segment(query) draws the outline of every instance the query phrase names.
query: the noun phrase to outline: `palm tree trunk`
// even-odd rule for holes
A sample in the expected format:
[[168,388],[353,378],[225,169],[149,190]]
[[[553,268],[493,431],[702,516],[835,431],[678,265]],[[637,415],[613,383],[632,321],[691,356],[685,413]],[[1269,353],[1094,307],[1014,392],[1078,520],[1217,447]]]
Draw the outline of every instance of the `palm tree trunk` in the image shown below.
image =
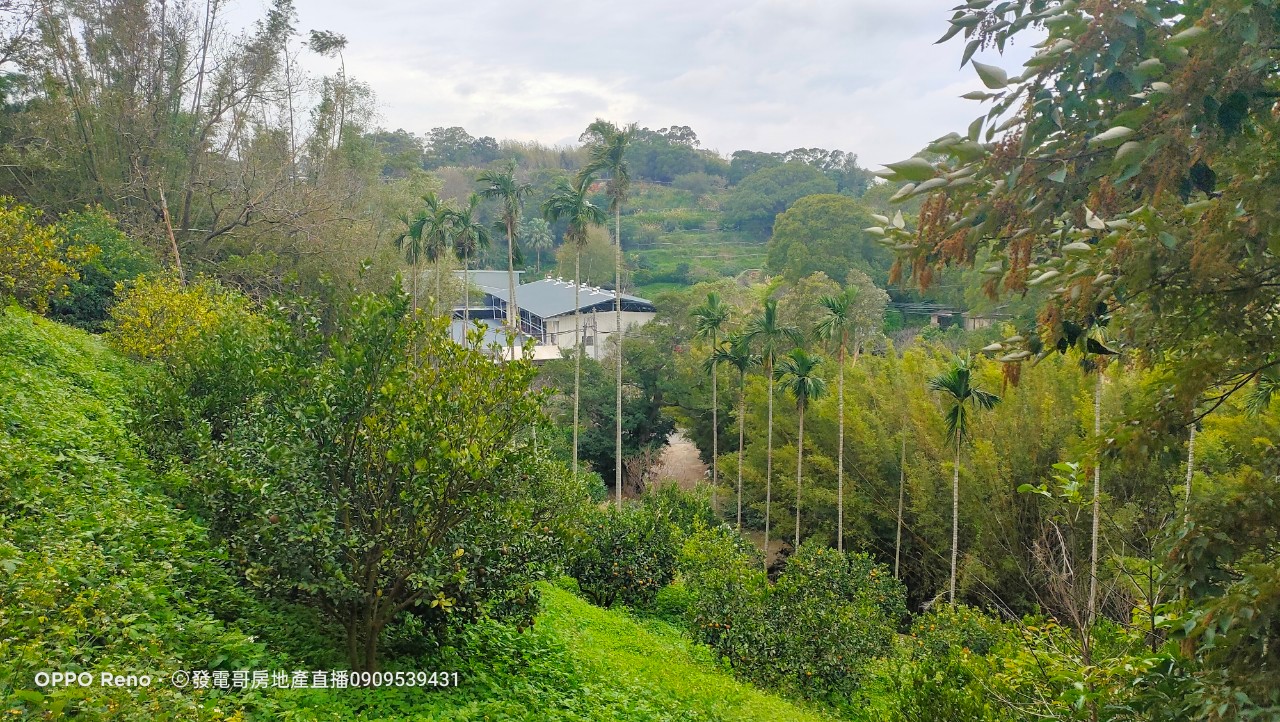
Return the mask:
[[[514,349],[515,339],[514,334],[519,333],[519,323],[520,313],[516,298],[516,285],[514,273],[514,241],[512,224],[508,222],[507,226],[508,256],[508,284],[509,288],[508,321],[513,334],[509,341],[509,347]],[[511,356],[514,361],[514,350]]]
[[844,520],[843,481],[844,415],[844,367],[845,341],[842,336],[841,344],[838,350],[839,375],[838,380],[838,458],[837,463],[838,485],[838,504],[837,547],[840,552],[844,552],[843,518]]
[[961,440],[959,424],[957,425],[955,443],[955,455],[953,469],[953,514],[950,582],[950,605],[955,606],[958,551],[958,518],[959,496],[959,473]]
[[740,374],[739,413],[739,439],[737,459],[737,529],[740,534],[742,527],[742,481],[745,423],[745,372]]
[[1190,522],[1190,503],[1192,488],[1192,483],[1194,468],[1194,454],[1196,434],[1194,419],[1189,428],[1188,444],[1187,449],[1187,467],[1185,481],[1185,494],[1184,509],[1185,521]]
[[415,258],[415,260],[411,267],[413,274],[412,290],[413,304],[413,310],[416,312],[418,308],[418,285],[419,279],[418,262]]
[[[442,281],[441,277],[442,269],[442,261],[438,256],[435,262],[434,282],[435,284],[435,295],[434,304],[438,309],[442,304],[443,299],[442,294]],[[451,318],[451,310],[450,315]]]
[[804,438],[804,422],[805,410],[804,406],[799,406],[798,410],[799,418],[797,450],[797,467],[796,516],[795,539],[794,549],[798,550],[800,541],[801,502],[802,498],[801,490],[802,478],[803,446]]
[[[718,405],[717,368],[713,360],[711,367],[712,393],[713,443],[713,451],[711,469],[711,500],[713,512],[716,508],[715,501],[718,478],[717,472],[718,468]],[[712,347],[714,355],[716,347],[716,332],[712,330]]]
[[622,258],[620,232],[620,203],[615,209],[615,327],[618,341],[616,351],[616,433],[615,437],[616,447],[615,482],[617,497],[617,506],[621,510],[622,500],[622,384],[623,362],[623,334],[621,310],[621,280]]
[[900,555],[903,511],[904,503],[906,448],[906,427],[904,422],[901,437],[900,484],[897,517],[895,544],[895,556],[894,573],[895,579],[900,579]]
[[469,302],[469,254],[464,254],[463,259],[464,268],[463,285],[462,289],[464,305],[464,318],[463,339],[465,342],[466,334],[470,325],[470,320],[469,313],[470,309]]
[[768,567],[771,497],[772,453],[773,400],[774,382],[772,372],[772,363],[766,365],[766,373],[768,377],[768,398],[766,470],[766,502],[764,548],[765,567]]
[[1095,370],[1096,380],[1094,402],[1094,434],[1095,442],[1098,446],[1094,465],[1090,567],[1090,579],[1085,628],[1083,632],[1083,641],[1082,648],[1084,665],[1091,664],[1091,630],[1096,611],[1097,591],[1097,578],[1100,509],[1101,415],[1101,397],[1103,386],[1103,369],[1099,367]]
[[[575,366],[574,371],[573,443],[573,473],[577,479],[579,460],[579,419],[581,359],[583,350],[581,343],[581,315],[579,299],[581,246],[578,245],[575,252],[575,273],[574,284],[575,288],[574,347]],[[598,343],[598,337],[595,342]]]

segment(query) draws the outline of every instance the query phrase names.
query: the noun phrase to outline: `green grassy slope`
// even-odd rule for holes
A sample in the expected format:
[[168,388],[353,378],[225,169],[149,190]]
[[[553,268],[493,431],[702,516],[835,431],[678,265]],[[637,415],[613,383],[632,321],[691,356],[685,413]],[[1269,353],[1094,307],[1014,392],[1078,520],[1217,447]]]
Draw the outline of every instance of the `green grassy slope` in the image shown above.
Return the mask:
[[[224,713],[208,695],[181,694],[160,680],[176,669],[230,669],[267,663],[264,647],[227,621],[245,601],[221,565],[203,530],[174,507],[158,487],[124,421],[131,389],[142,381],[143,371],[105,348],[97,338],[12,308],[0,309],[0,715],[15,720],[25,713],[75,711],[85,718],[220,718]],[[151,675],[156,679],[150,688],[115,689],[99,686],[38,689],[33,680],[38,671],[82,672]]]
[[[494,625],[476,629],[467,646],[452,662],[441,663],[440,670],[459,671],[459,688],[446,690],[355,690],[308,693],[283,703],[294,718],[313,720],[557,720],[654,720],[797,721],[829,719],[824,715],[742,683],[717,666],[707,650],[685,640],[676,627],[654,620],[638,620],[621,611],[600,609],[563,590],[544,585],[542,589],[544,608],[534,627],[522,633]],[[405,670],[413,666],[401,660]]]
[[[147,371],[117,356],[95,337],[12,308],[0,310],[0,718],[13,719],[72,713],[81,719],[522,720],[818,720],[821,715],[740,682],[718,667],[707,650],[686,641],[676,627],[594,607],[567,591],[543,586],[544,610],[533,628],[521,632],[492,622],[475,626],[442,660],[387,659],[384,670],[458,672],[460,685],[452,689],[366,689],[215,691],[175,690],[167,680],[174,670],[302,670],[343,668],[330,628],[305,613],[255,599],[239,586],[204,529],[164,493],[164,484],[181,483],[181,471],[163,480],[151,471],[126,423],[131,395],[144,382]],[[37,671],[94,672],[94,686],[39,690],[33,682]],[[150,688],[112,689],[96,684],[100,672],[153,675]]]

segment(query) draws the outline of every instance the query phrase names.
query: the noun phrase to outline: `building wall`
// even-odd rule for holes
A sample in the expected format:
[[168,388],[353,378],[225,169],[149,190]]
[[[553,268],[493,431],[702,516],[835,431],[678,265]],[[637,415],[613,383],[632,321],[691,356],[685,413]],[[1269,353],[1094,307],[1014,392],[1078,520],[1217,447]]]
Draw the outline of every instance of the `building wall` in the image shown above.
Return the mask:
[[[584,331],[584,347],[587,356],[599,360],[608,354],[613,344],[612,340],[616,330],[616,318],[615,311],[604,311],[583,313],[581,317]],[[574,344],[574,327],[575,317],[572,313],[547,320],[548,332],[554,334],[555,344],[562,348],[571,349]],[[651,312],[622,311],[622,328],[630,330],[646,324],[654,318],[656,314]]]

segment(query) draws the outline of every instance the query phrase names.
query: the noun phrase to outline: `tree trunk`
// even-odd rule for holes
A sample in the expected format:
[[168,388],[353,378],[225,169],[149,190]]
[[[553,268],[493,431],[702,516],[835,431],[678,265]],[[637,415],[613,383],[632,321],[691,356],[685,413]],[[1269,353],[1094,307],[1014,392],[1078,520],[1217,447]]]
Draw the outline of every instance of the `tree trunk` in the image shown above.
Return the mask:
[[164,190],[162,186],[158,188],[158,193],[162,212],[162,216],[170,243],[174,259],[175,267],[180,284],[185,285],[185,279],[181,261],[180,253],[172,225],[171,219]]
[[615,439],[616,445],[615,482],[617,498],[617,508],[622,509],[622,400],[623,348],[624,337],[621,312],[621,280],[622,258],[620,231],[620,202],[615,210],[615,328],[617,336],[616,361],[616,432]]
[[904,503],[906,448],[906,429],[905,419],[901,437],[900,482],[897,517],[895,544],[895,558],[894,571],[895,579],[900,579],[900,555],[903,511]]
[[465,343],[467,333],[470,325],[469,285],[469,254],[463,254],[464,275],[463,278],[462,291],[464,307],[464,317],[463,342]]
[[1184,507],[1185,521],[1190,523],[1190,502],[1192,490],[1192,484],[1194,469],[1194,454],[1196,434],[1195,422],[1193,420],[1189,427],[1189,431],[1187,451],[1187,467],[1185,481],[1185,496]]
[[[508,257],[508,275],[509,297],[507,313],[509,325],[513,334],[519,334],[520,313],[516,297],[516,285],[514,271],[514,246],[513,225],[509,221],[507,225]],[[510,359],[514,360],[514,352],[515,336],[511,335],[508,345],[512,351]]]
[[842,335],[841,344],[838,350],[839,375],[838,380],[838,454],[837,465],[838,487],[838,505],[837,544],[838,551],[843,552],[844,546],[843,519],[844,521],[843,466],[844,428],[845,424],[844,413],[844,370],[845,340]]
[[1086,617],[1082,648],[1084,665],[1091,664],[1091,631],[1096,612],[1100,508],[1100,471],[1102,450],[1101,445],[1101,397],[1103,386],[1103,369],[1099,367],[1095,369],[1096,379],[1094,402],[1094,438],[1097,445],[1093,479],[1092,521],[1091,530],[1090,578]]
[[959,474],[961,439],[959,424],[957,425],[955,441],[955,455],[953,469],[953,514],[950,582],[950,605],[955,606],[958,551],[958,519],[959,497]]
[[411,286],[412,288],[413,309],[416,313],[418,309],[418,301],[419,297],[418,290],[419,277],[418,262],[415,257],[414,263],[411,266],[413,277]]
[[772,453],[773,400],[774,382],[772,372],[772,366],[771,362],[766,365],[765,371],[768,377],[768,398],[766,472],[766,502],[764,548],[765,567],[768,567],[771,497]]
[[801,489],[802,481],[802,473],[804,430],[804,420],[805,410],[804,406],[798,406],[798,412],[799,418],[798,431],[797,454],[797,472],[796,511],[796,520],[794,549],[798,550],[800,539],[801,505],[802,497]]
[[[711,470],[711,504],[714,512],[716,508],[716,492],[718,481],[718,388],[718,370],[713,358],[711,369],[712,391],[713,446]],[[716,333],[713,328],[712,335],[712,352],[714,356],[716,348]]]
[[[581,342],[581,315],[579,299],[581,246],[576,244],[575,257],[575,273],[574,284],[575,288],[574,345],[575,352],[573,430],[573,472],[576,480],[579,464],[579,422],[581,361],[583,350]],[[594,343],[599,344],[598,333]]]
[[[442,278],[442,261],[438,256],[435,263],[434,281],[436,294],[434,301],[434,305],[438,308],[443,305]],[[449,313],[451,323],[452,317],[452,312],[450,308]]]
[[740,378],[739,409],[739,440],[737,459],[737,530],[741,534],[742,526],[742,492],[743,486],[742,481],[745,423],[745,373],[741,373]]

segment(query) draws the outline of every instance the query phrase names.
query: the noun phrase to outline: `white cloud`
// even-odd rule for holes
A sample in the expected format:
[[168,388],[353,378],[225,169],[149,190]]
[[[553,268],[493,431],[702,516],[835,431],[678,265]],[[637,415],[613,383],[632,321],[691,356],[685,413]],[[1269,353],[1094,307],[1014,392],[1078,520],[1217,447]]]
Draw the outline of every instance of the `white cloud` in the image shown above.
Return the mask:
[[[386,126],[422,133],[436,126],[461,125],[474,135],[571,143],[595,116],[657,128],[677,123],[695,128],[705,146],[727,153],[737,149],[778,150],[811,145],[853,151],[867,166],[900,159],[945,132],[964,129],[980,108],[956,96],[979,85],[971,69],[958,70],[960,42],[932,45],[947,27],[947,5],[925,0],[655,0],[629,3],[593,3],[577,0],[518,3],[502,0],[420,4],[401,0],[378,0],[355,5],[337,0],[311,0],[299,6],[299,30],[331,29],[348,35],[347,72],[375,89]],[[1015,71],[1027,52],[1018,48],[1010,57],[979,55]],[[334,61],[305,56],[305,65],[315,73],[333,72]],[[250,0],[235,12],[248,19],[256,7]]]

